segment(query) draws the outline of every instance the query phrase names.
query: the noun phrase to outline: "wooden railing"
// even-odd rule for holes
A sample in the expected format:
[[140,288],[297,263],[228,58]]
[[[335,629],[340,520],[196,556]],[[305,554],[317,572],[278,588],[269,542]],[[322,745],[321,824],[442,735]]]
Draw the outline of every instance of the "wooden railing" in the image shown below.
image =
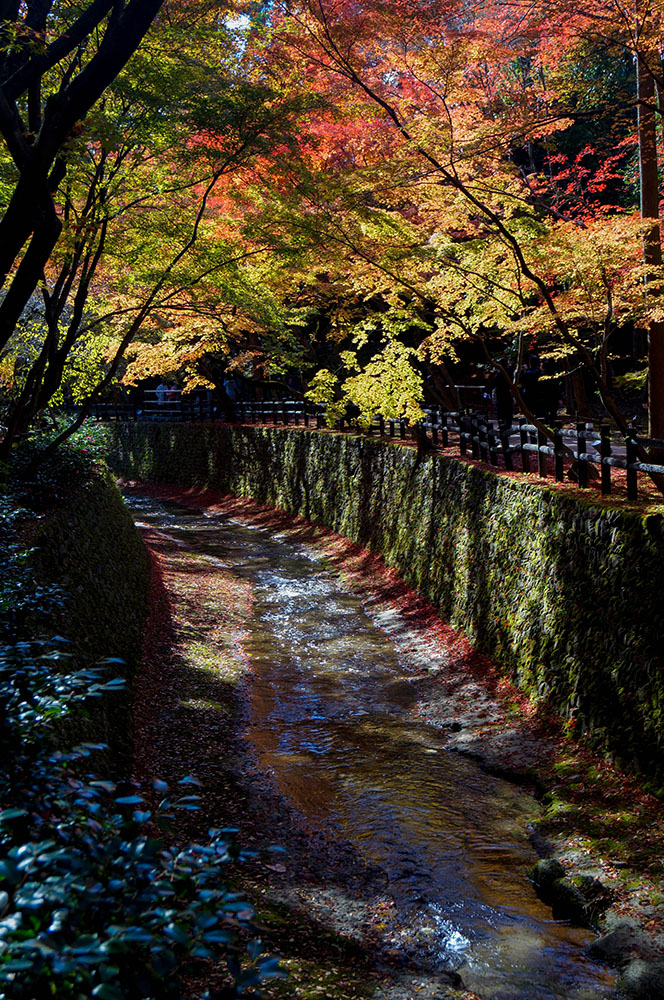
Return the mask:
[[180,390],[170,390],[166,393],[155,390],[145,390],[142,402],[117,401],[95,403],[91,411],[91,415],[108,421],[161,421],[186,422],[221,419],[221,416],[213,401],[208,398],[200,396],[183,395]]
[[[422,445],[422,430],[434,448],[439,445],[446,449],[455,446],[461,455],[514,472],[516,458],[523,473],[537,472],[543,479],[552,474],[556,481],[564,481],[566,472],[571,473],[580,488],[588,487],[591,468],[597,467],[601,494],[608,497],[613,490],[612,469],[625,470],[627,499],[638,499],[638,472],[664,476],[664,464],[639,460],[639,445],[647,451],[664,453],[664,441],[635,435],[620,437],[607,423],[595,425],[581,422],[565,427],[558,421],[553,427],[553,442],[523,417],[509,427],[502,427],[484,413],[475,411],[451,412],[438,407],[425,407],[426,419],[415,428],[403,419],[386,420],[378,414],[367,427],[358,422],[359,412],[351,407],[346,416],[335,423],[338,430],[350,430],[405,440],[409,438]],[[235,404],[239,422],[325,426],[325,408],[292,400],[286,401],[242,402]]]
[[[639,458],[639,449],[658,458],[664,454],[664,441],[633,435],[621,436],[605,422],[595,425],[582,422],[564,426],[559,421],[554,425],[552,441],[523,417],[509,427],[501,426],[484,411],[449,412],[435,405],[425,408],[425,420],[413,427],[404,419],[386,419],[377,414],[368,425],[360,420],[360,410],[349,406],[345,416],[335,421],[335,429],[416,442],[420,446],[458,450],[458,454],[510,471],[537,472],[542,479],[552,475],[558,482],[571,475],[581,489],[587,487],[591,477],[598,478],[602,496],[609,496],[614,488],[613,470],[625,471],[627,499],[638,499],[639,473],[664,476],[664,464]],[[126,403],[99,403],[92,414],[106,420],[154,421],[198,421],[221,420],[223,416],[211,399],[186,397],[172,390],[167,397],[155,391],[146,394],[142,405]],[[260,400],[234,402],[235,419],[241,423],[325,428],[325,407],[300,400]]]

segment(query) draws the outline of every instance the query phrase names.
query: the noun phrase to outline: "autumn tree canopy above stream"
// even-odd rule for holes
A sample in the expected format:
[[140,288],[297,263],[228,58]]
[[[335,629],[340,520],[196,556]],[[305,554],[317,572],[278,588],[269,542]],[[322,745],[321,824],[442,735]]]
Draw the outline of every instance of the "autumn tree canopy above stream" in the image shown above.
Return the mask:
[[624,2],[401,0],[217,3],[206,0],[95,0],[83,2],[2,3],[0,195],[4,289],[0,309],[0,367],[5,454],[44,408],[64,398],[92,401],[121,378],[127,384],[151,375],[176,374],[185,387],[218,386],[229,369],[265,384],[298,369],[316,398],[355,401],[364,411],[418,417],[424,387],[453,399],[454,367],[469,357],[490,366],[506,356],[514,366],[534,345],[558,373],[585,371],[599,402],[621,429],[627,421],[613,382],[615,370],[649,369],[650,432],[664,438],[664,381],[658,164],[662,151],[661,1]]

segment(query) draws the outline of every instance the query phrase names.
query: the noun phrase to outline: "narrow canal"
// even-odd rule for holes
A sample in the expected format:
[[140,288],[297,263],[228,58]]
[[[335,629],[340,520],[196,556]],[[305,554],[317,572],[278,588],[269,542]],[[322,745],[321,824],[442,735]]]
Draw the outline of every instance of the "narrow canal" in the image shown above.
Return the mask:
[[383,870],[397,911],[402,934],[415,942],[426,968],[458,971],[466,987],[487,1000],[609,1000],[614,976],[584,955],[592,933],[553,920],[549,909],[538,900],[526,876],[536,857],[528,838],[528,824],[537,817],[537,802],[517,788],[483,773],[474,763],[444,749],[444,733],[416,718],[413,688],[403,679],[408,666],[361,606],[309,552],[268,534],[265,530],[132,498],[136,517],[214,561],[220,561],[252,584],[255,602],[246,651],[254,667],[247,732],[260,768],[275,781],[306,823],[324,831],[329,837],[351,843],[367,863]]

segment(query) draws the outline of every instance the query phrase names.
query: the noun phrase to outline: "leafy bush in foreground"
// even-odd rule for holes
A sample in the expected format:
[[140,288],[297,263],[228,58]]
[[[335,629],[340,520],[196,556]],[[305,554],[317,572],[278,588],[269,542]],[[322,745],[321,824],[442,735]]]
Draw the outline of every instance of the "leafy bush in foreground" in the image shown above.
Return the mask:
[[198,963],[226,958],[229,986],[205,993],[210,998],[258,996],[252,989],[260,980],[280,974],[276,960],[262,957],[250,907],[224,884],[224,867],[241,857],[230,830],[210,830],[205,843],[175,847],[165,841],[176,809],[197,809],[196,796],[187,794],[194,779],[184,779],[178,797],[172,798],[163,782],[154,782],[155,808],[147,804],[134,786],[121,787],[83,772],[96,747],[82,744],[66,754],[56,749],[53,734],[91,698],[98,698],[124,682],[104,679],[109,666],[67,673],[65,646],[59,640],[15,644],[0,651],[0,999],[24,1000],[97,998],[108,1000],[184,997],[180,973]]

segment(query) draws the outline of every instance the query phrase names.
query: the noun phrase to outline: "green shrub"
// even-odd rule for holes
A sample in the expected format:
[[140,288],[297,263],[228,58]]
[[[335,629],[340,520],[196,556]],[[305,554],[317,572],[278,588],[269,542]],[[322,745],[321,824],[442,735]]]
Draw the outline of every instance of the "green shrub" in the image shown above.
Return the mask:
[[13,498],[0,495],[0,641],[18,640],[47,615],[54,616],[63,605],[62,593],[58,588],[44,585],[33,580],[30,570],[30,562],[34,553],[32,548],[20,542],[20,529],[28,521],[34,522],[34,515],[24,508],[16,507]]
[[108,774],[116,775],[129,769],[132,752],[132,725],[131,684],[141,655],[143,628],[147,612],[150,577],[149,560],[141,538],[107,469],[101,468],[83,454],[69,449],[37,469],[31,470],[31,457],[43,446],[30,444],[16,454],[9,491],[0,495],[0,643],[14,642],[57,630],[71,639],[71,654],[80,663],[89,663],[107,655],[115,656],[127,685],[85,715],[67,723],[67,732],[78,732],[78,739],[108,743],[103,763]]
[[48,440],[41,437],[24,442],[13,454],[9,470],[9,489],[14,500],[34,512],[39,513],[49,509],[67,497],[95,474],[93,456],[75,445],[66,444],[52,454],[47,453]]
[[196,810],[198,797],[187,793],[194,779],[183,779],[174,798],[162,782],[154,781],[155,805],[149,804],[134,786],[118,786],[85,771],[97,747],[85,744],[65,753],[56,748],[53,738],[65,718],[125,683],[120,679],[105,680],[109,666],[66,673],[66,647],[62,641],[25,642],[0,650],[0,910],[0,997],[15,1000],[80,1000],[89,996],[109,1000],[184,997],[182,974],[194,963],[225,960],[228,968],[228,987],[208,994],[209,998],[259,996],[253,989],[263,979],[280,975],[277,961],[263,955],[250,906],[225,884],[225,868],[244,856],[234,843],[233,831],[212,829],[204,843],[175,847],[165,839],[177,809]]

